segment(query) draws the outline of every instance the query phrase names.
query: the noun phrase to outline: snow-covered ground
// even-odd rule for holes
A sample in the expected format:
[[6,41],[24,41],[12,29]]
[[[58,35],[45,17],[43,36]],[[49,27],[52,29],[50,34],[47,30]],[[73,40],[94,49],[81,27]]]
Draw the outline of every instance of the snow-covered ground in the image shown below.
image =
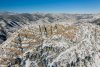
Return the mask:
[[[100,65],[100,31],[100,27],[96,25],[88,23],[81,23],[69,24],[61,23],[63,24],[58,23],[58,24],[53,23],[51,24],[45,24],[40,25],[41,29],[39,29],[39,24],[26,26],[14,33],[13,34],[10,38],[1,45],[0,51],[2,51],[2,53],[0,55],[0,64],[3,65],[3,64],[8,65],[19,65],[22,67],[99,67]],[[18,59],[19,57],[20,59]],[[20,61],[21,60],[21,63]]]

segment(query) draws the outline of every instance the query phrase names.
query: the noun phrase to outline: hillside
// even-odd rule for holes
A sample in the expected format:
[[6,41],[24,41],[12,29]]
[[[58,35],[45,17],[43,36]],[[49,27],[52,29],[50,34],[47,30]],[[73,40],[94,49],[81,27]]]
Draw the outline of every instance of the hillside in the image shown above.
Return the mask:
[[94,22],[93,21],[95,20],[99,18],[100,18],[100,14],[64,14],[66,13],[59,14],[45,13],[35,13],[31,14],[27,13],[17,14],[19,13],[4,12],[5,13],[0,13],[0,43],[1,43],[7,40],[7,38],[9,38],[11,33],[15,32],[17,30],[23,26],[24,25],[36,24],[51,23],[64,23],[71,24],[79,22],[79,23],[83,22],[87,22],[85,23],[90,22],[96,23]]
[[20,29],[11,34],[11,36],[4,42],[0,45],[0,65],[4,67],[8,66],[9,67],[29,67],[99,67],[100,65],[100,29],[99,25],[97,25],[89,23],[84,23],[84,22],[82,23],[75,23],[71,24],[63,23],[57,23],[39,24],[33,24],[24,26]]

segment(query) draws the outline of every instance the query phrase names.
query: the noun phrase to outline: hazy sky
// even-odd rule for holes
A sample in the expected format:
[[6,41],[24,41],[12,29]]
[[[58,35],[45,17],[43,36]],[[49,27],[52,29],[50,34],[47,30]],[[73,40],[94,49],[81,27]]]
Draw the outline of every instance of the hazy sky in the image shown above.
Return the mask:
[[51,14],[51,12],[56,13],[100,13],[100,0],[0,0],[0,10],[1,12],[5,11],[16,12],[22,13],[23,12],[32,12],[30,13],[35,12],[48,12],[46,13],[50,12]]

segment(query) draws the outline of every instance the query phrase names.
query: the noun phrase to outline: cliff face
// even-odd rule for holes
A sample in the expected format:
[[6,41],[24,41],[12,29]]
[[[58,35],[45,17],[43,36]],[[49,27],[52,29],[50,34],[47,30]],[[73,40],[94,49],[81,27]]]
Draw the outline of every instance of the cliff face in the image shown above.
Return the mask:
[[38,24],[28,25],[11,34],[11,37],[10,37],[4,42],[0,45],[0,65],[5,66],[9,66],[14,67],[12,66],[27,67],[99,67],[100,65],[100,31],[100,27],[97,25],[96,25],[89,23],[79,23],[69,24],[71,25],[64,23],[66,24],[54,23],[49,23],[51,24],[46,24],[40,25]]

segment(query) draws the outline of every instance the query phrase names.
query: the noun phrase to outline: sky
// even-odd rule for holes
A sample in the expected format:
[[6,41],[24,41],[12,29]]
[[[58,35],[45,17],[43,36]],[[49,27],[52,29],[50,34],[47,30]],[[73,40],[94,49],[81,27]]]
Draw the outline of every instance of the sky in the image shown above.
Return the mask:
[[6,11],[10,12],[25,13],[41,12],[46,13],[100,13],[100,0],[0,0],[0,12],[6,12]]

